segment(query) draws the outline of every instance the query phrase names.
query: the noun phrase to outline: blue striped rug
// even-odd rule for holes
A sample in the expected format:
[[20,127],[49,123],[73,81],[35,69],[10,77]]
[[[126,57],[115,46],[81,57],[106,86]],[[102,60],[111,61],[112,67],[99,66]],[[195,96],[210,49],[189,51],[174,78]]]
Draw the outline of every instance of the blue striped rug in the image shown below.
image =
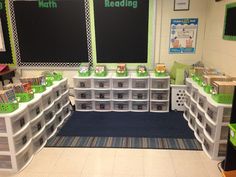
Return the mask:
[[147,138],[125,137],[82,137],[60,136],[56,136],[48,140],[46,147],[66,147],[70,148],[75,147],[98,148],[130,148],[151,149],[166,149],[187,150],[202,150],[200,143],[195,139],[187,139],[165,138]]

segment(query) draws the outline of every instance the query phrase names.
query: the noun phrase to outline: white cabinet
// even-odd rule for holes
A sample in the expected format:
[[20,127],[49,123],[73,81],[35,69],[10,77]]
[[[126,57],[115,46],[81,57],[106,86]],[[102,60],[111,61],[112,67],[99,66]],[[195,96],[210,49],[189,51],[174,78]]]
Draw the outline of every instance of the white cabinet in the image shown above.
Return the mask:
[[155,74],[154,72],[150,73],[150,112],[169,112],[169,104],[170,86],[170,78],[169,76],[161,77],[156,77]]
[[45,92],[41,93],[35,95],[34,99],[26,103],[20,103],[19,108],[15,111],[11,113],[3,114],[0,113],[0,171],[14,173],[22,169],[29,164],[34,155],[43,148],[49,138],[55,134],[57,129],[70,114],[69,104],[68,99],[69,101],[69,92],[67,84],[67,79],[64,79],[60,81],[55,81],[53,86],[47,88]]
[[202,145],[203,150],[207,154],[209,158],[213,159],[218,160],[224,159],[226,152],[227,139],[229,130],[228,125],[230,118],[232,105],[224,104],[219,104],[214,101],[209,94],[204,92],[203,88],[199,87],[197,83],[195,83],[192,79],[188,78],[186,81],[186,101],[184,104],[185,109],[184,113],[184,117],[188,122],[189,127],[194,131],[195,136]]

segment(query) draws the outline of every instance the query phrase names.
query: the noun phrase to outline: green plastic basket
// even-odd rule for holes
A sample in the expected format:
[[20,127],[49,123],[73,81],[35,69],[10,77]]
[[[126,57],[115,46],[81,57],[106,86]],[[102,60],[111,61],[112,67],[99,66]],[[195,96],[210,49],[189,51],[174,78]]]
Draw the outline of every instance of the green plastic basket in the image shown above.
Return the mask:
[[16,93],[16,96],[19,102],[27,102],[31,101],[34,97],[34,94],[32,93]]
[[90,70],[84,73],[81,73],[78,71],[79,76],[82,77],[89,77],[91,75],[91,71]]
[[54,73],[53,76],[55,81],[59,81],[63,79],[62,74],[60,73]]
[[127,77],[128,75],[128,71],[123,72],[125,73],[120,73],[116,72],[116,76],[119,77]]
[[45,91],[46,89],[46,85],[32,85],[32,89],[34,93],[41,93]]
[[206,93],[210,94],[212,89],[214,88],[210,85],[207,85],[203,87],[203,89]]
[[9,113],[13,112],[19,108],[19,103],[17,102],[15,103],[0,103],[0,113]]
[[217,103],[226,104],[232,104],[233,100],[233,94],[214,94],[216,95],[212,94],[212,96],[213,100],[217,102]]
[[95,76],[98,77],[106,77],[107,75],[107,71],[105,71],[101,73],[95,73]]
[[50,76],[46,77],[46,87],[49,87],[53,85],[54,77],[50,77],[52,76],[48,77]]
[[165,77],[169,75],[165,72],[166,73],[161,73],[155,72],[155,76],[158,77]]
[[236,148],[236,123],[232,124],[230,124],[228,125],[230,129],[230,141]]
[[148,72],[147,71],[143,73],[138,72],[138,71],[137,69],[136,73],[138,77],[144,77],[148,76]]

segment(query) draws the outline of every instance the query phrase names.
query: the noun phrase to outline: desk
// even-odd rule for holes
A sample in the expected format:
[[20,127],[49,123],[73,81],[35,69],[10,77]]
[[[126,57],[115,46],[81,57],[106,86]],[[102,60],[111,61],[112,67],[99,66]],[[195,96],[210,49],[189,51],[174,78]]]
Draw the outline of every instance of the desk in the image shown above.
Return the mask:
[[13,82],[12,78],[15,77],[15,73],[16,69],[10,69],[10,70],[3,72],[0,73],[0,82],[1,80],[3,87],[4,85],[4,80],[9,80],[12,84]]

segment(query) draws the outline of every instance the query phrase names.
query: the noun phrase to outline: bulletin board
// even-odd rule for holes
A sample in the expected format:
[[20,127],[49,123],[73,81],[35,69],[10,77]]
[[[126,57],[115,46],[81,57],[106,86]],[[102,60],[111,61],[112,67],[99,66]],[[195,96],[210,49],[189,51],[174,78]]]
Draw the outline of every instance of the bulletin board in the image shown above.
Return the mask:
[[156,2],[152,0],[131,0],[133,1],[127,0],[106,0],[108,1],[100,0],[90,0],[91,25],[92,35],[92,39],[93,53],[94,63],[102,63],[108,65],[112,63],[120,63],[135,64],[140,63],[152,65],[153,56],[153,48],[154,36],[153,29],[155,24],[154,19],[155,8]]
[[[40,1],[34,0],[28,1],[10,0],[10,8],[15,42],[17,63],[19,67],[77,67],[82,62],[92,62],[89,31],[90,26],[87,0],[55,0],[50,4],[39,4]],[[48,3],[53,1],[44,1]]]
[[8,10],[7,12],[8,6],[7,2],[8,1],[0,0],[0,64],[7,64],[11,66],[15,66],[16,62],[15,58],[13,54],[14,48],[12,34],[9,26],[10,20]]

